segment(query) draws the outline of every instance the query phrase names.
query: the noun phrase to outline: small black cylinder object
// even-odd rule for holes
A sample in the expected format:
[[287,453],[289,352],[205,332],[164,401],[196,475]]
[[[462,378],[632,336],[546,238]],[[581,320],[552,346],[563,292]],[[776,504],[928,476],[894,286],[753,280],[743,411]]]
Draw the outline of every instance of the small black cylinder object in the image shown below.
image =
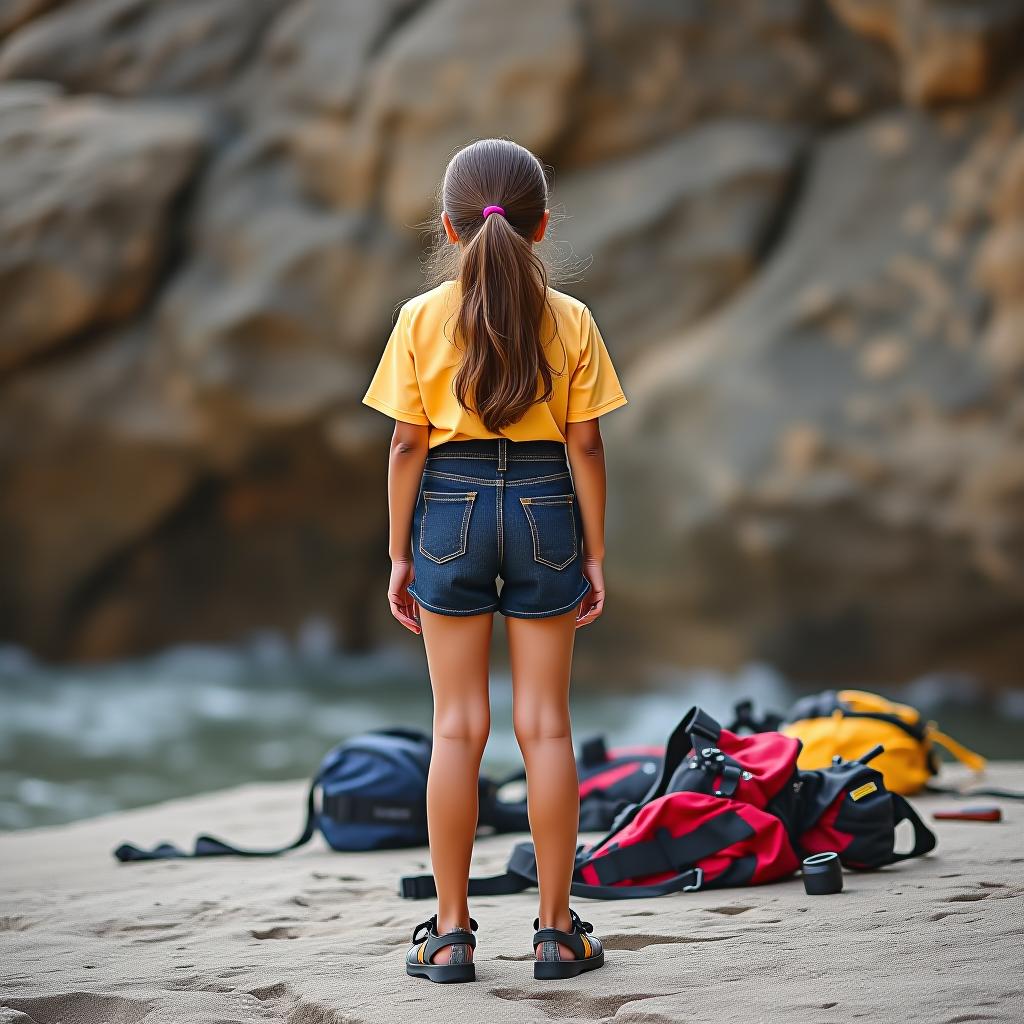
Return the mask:
[[823,895],[840,893],[843,888],[843,878],[839,855],[834,852],[823,852],[808,857],[802,861],[802,872],[805,891],[810,895]]

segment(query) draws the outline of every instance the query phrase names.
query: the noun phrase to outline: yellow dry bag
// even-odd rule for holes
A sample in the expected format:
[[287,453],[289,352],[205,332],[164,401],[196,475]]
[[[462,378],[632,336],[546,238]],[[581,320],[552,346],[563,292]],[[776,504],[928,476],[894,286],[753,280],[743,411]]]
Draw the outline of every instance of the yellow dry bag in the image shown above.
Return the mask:
[[876,745],[881,744],[885,750],[873,760],[871,766],[882,773],[887,790],[904,795],[918,793],[940,769],[935,746],[941,746],[955,758],[976,772],[984,771],[986,760],[938,730],[934,722],[926,722],[914,707],[892,702],[875,694],[854,690],[826,692],[799,700],[790,711],[780,731],[801,741],[803,746],[797,762],[800,770],[826,769],[837,756],[845,760],[855,760]]

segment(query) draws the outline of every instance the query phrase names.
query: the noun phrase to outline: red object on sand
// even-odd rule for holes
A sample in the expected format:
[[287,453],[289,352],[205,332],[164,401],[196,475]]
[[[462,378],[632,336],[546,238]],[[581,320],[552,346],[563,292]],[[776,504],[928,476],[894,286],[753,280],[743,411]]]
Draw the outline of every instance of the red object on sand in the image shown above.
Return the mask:
[[1002,821],[1002,812],[999,807],[990,805],[959,808],[954,810],[941,810],[933,812],[933,817],[937,820],[966,821],[997,822]]

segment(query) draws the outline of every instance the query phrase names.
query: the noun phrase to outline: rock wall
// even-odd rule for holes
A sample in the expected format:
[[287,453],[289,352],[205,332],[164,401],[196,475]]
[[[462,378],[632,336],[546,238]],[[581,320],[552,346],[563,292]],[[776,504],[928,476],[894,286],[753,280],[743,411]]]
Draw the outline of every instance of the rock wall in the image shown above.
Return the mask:
[[16,0],[0,13],[0,634],[56,658],[121,656],[180,640],[232,640],[251,627],[292,627],[311,614],[328,614],[354,648],[394,638],[383,601],[366,600],[386,578],[382,447],[390,427],[358,404],[398,303],[420,288],[418,222],[430,215],[439,176],[454,147],[490,133],[516,137],[555,168],[556,263],[591,262],[569,288],[592,305],[622,368],[631,404],[607,422],[615,485],[610,504],[611,605],[599,644],[694,663],[766,658],[803,675],[873,675],[946,665],[1019,680],[1023,604],[1019,378],[1022,366],[1022,85],[1018,70],[1024,1],[881,3],[855,0],[664,4],[655,0],[428,0]]

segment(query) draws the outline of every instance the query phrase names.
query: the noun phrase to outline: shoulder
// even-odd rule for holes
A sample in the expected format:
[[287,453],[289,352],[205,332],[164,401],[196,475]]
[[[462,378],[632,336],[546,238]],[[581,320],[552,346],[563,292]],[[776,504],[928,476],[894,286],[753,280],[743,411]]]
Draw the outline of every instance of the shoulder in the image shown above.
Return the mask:
[[549,305],[554,317],[558,336],[578,358],[589,342],[593,323],[593,316],[589,308],[584,302],[573,296],[549,287],[547,295]]
[[547,293],[548,300],[555,314],[578,323],[583,323],[592,316],[586,304],[575,297],[552,288],[548,288]]
[[581,343],[586,341],[593,318],[590,308],[582,301],[575,297],[552,288],[548,288],[547,295],[549,305],[556,320],[559,332],[568,338],[578,339]]
[[457,286],[455,281],[446,281],[433,288],[409,299],[402,305],[398,315],[400,320],[404,320],[411,326],[425,317],[430,318],[436,315],[449,315],[454,299],[454,292]]

